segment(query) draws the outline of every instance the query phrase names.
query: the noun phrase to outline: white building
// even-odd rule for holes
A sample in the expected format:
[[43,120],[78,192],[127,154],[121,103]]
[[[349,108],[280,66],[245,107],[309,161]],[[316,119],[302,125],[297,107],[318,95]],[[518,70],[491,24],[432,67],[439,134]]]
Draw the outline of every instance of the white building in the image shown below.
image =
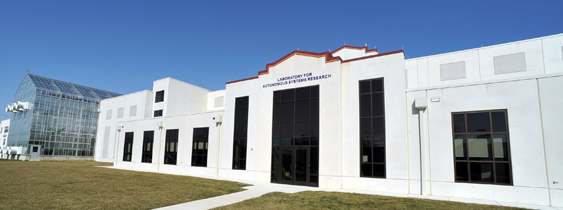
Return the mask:
[[207,177],[219,177],[337,189],[352,189],[490,200],[497,201],[563,207],[563,169],[561,165],[563,146],[563,100],[559,97],[563,88],[563,34],[474,49],[405,60],[403,50],[384,53],[362,47],[345,46],[333,52],[318,53],[295,51],[270,64],[255,77],[227,83],[225,90],[214,92],[169,78],[154,81],[153,91],[144,91],[101,101],[95,159],[99,161],[116,161],[115,167]]
[[0,158],[7,158],[7,152],[8,154],[7,146],[7,142],[9,131],[10,119],[7,119],[0,122]]

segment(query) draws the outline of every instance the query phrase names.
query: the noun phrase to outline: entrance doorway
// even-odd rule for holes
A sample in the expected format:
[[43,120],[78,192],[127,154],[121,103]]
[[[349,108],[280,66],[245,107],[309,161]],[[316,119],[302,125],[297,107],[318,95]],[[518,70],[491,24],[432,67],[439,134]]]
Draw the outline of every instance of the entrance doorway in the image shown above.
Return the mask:
[[271,183],[277,183],[318,187],[319,134],[319,86],[313,86],[279,91],[274,91],[273,110],[272,135],[272,152]]
[[30,145],[31,147],[30,157],[29,161],[39,161],[39,159],[40,147],[42,146],[38,145]]
[[280,147],[281,153],[281,165],[282,175],[280,183],[300,185],[308,185],[309,177],[310,173],[309,168],[310,168],[309,159],[309,148],[303,147]]

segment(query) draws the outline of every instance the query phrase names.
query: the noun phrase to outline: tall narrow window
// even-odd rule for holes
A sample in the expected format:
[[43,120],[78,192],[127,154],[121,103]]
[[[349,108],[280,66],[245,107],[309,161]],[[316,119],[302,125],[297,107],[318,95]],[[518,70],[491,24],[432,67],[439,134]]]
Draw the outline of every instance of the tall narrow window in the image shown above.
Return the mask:
[[132,132],[127,132],[125,133],[124,148],[123,157],[123,161],[126,161],[131,162],[132,154],[132,150],[134,133]]
[[179,130],[177,129],[173,129],[169,130],[166,130],[165,148],[164,159],[164,164],[167,164],[176,165],[177,161],[177,156],[178,140]]
[[318,186],[319,182],[319,100],[320,86],[313,86],[282,90],[273,92],[272,143],[271,183],[280,183],[313,186]]
[[248,115],[249,97],[249,96],[236,98],[235,103],[235,118],[234,131],[233,154],[233,159],[232,168],[237,169],[246,170],[246,159],[247,141]]
[[154,136],[154,131],[146,131],[144,132],[143,143],[142,162],[147,163],[152,163],[153,148]]
[[494,110],[492,111],[485,111],[461,113],[452,113],[452,122],[455,165],[455,178],[456,182],[486,183],[495,184],[512,185],[512,180],[510,152],[507,114],[507,110]]
[[155,98],[155,103],[161,102],[164,101],[164,90],[162,90],[157,92],[156,91]]
[[208,140],[209,128],[205,127],[207,128],[194,128],[193,135],[193,140],[192,161],[192,166],[201,166],[206,167],[207,165],[208,144]]
[[383,78],[376,79],[361,81],[359,82],[360,126],[360,177],[367,177],[386,178],[385,132],[385,121],[384,98],[384,87]]

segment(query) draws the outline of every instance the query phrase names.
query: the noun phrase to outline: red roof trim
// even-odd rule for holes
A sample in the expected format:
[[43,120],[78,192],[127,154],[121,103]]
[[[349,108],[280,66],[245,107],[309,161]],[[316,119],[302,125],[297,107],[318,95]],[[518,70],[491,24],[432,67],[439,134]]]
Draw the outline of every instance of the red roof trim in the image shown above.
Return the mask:
[[292,57],[295,55],[298,55],[321,58],[319,57],[325,57],[325,62],[328,63],[337,61],[341,61],[343,60],[339,57],[333,57],[331,53],[330,52],[326,52],[318,53],[305,51],[295,50],[287,55],[272,63],[267,64],[266,66],[266,70],[260,71],[259,70],[259,75],[261,75],[268,74],[270,68],[275,66]]
[[[376,57],[394,54],[399,53],[404,53],[404,50],[400,50],[394,51],[373,55],[357,58],[347,60],[343,60],[338,56],[334,57],[331,52],[324,52],[318,53],[305,51],[295,50],[276,61],[272,63],[268,63],[266,66],[266,70],[259,71],[258,74],[259,76],[262,75],[269,74],[269,69],[279,64],[295,55],[307,56],[320,58],[321,57],[325,57],[325,62],[328,63],[338,61],[342,63],[350,62],[360,60]],[[377,49],[367,50],[367,47],[343,46],[332,53],[334,53],[345,48],[360,49],[364,49],[368,52],[377,52]],[[225,83],[228,84],[249,80],[256,79],[259,77],[258,76],[229,82]]]
[[364,53],[374,52],[378,52],[377,48],[369,50],[367,46],[362,47],[358,47],[345,45],[341,47],[332,52],[333,54],[338,52],[339,51],[345,48],[352,49],[360,50],[364,50],[366,52]]
[[248,80],[256,79],[259,77],[257,76],[255,77],[248,78],[232,81],[226,83],[226,84],[237,83],[235,82],[240,82]]
[[378,54],[374,55],[368,56],[357,58],[347,60],[343,60],[342,63],[345,63],[360,60],[376,57],[388,55],[400,53],[404,53],[404,50],[396,50],[398,51],[394,51],[383,53]]

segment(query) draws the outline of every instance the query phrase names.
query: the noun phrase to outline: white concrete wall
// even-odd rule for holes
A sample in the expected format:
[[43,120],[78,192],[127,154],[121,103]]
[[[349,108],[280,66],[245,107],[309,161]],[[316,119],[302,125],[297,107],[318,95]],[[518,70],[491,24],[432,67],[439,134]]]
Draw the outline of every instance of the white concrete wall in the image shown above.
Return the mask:
[[163,110],[163,116],[172,116],[188,114],[199,113],[207,111],[207,103],[209,90],[187,83],[171,78],[166,78],[155,81],[153,85],[153,90],[154,94],[159,91],[164,90],[164,101],[156,103],[153,100],[154,105],[153,110]]
[[[256,168],[257,172],[256,177],[257,181],[270,182],[272,138],[272,119],[273,91],[288,89],[310,86],[319,85],[319,154],[319,187],[336,189],[341,187],[341,159],[340,142],[341,132],[340,128],[341,124],[340,118],[341,108],[338,101],[341,101],[340,88],[340,62],[325,63],[325,57],[318,58],[306,56],[296,55],[275,66],[270,68],[269,74],[261,75],[258,80],[258,108],[257,130],[258,132],[256,136],[257,142],[256,148],[257,152]],[[305,73],[311,73],[314,75],[320,75],[331,74],[331,78],[327,79],[263,88],[262,85],[270,83],[276,82],[277,78]]]
[[[408,193],[408,149],[406,131],[405,99],[404,94],[405,87],[404,54],[402,53],[388,55],[356,61],[344,64],[342,70],[342,134],[341,138],[342,160],[342,188],[403,193]],[[384,78],[385,126],[386,139],[385,141],[386,159],[386,178],[364,178],[360,177],[360,161],[359,110],[359,81],[378,78]]]
[[[430,163],[426,166],[429,170],[430,191],[431,195],[456,197],[542,205],[549,205],[549,198],[546,176],[547,170],[545,162],[545,154],[550,154],[553,159],[561,160],[561,155],[554,151],[546,153],[544,149],[544,139],[542,132],[539,95],[543,88],[538,89],[537,80],[532,78],[508,82],[470,85],[447,88],[431,89],[424,91],[407,91],[407,104],[413,104],[415,97],[425,97],[429,104],[426,111],[423,129],[429,141],[428,151]],[[485,184],[455,183],[454,176],[453,143],[451,126],[451,112],[458,112],[494,110],[506,108],[508,121],[513,182],[513,186]],[[413,109],[408,117],[409,123],[410,164],[411,172],[411,193],[416,193],[420,188],[418,168],[419,161],[418,144],[418,116]],[[562,120],[552,118],[549,123],[542,123],[545,125],[553,123],[560,124]],[[554,85],[554,78],[545,79],[545,85]],[[557,112],[556,106],[550,105],[546,110]],[[440,102],[430,102],[430,98],[440,98]],[[554,177],[561,176],[553,166],[554,170]],[[551,142],[556,150],[555,142],[549,141],[545,137],[545,142]],[[561,82],[561,77],[557,77],[558,82]],[[552,128],[550,131],[559,132]],[[549,90],[553,92],[553,89],[545,87]]]
[[[2,146],[6,146],[7,144],[7,140],[9,132],[10,119],[7,119],[0,122],[0,147]],[[8,128],[8,132],[4,132],[6,128],[7,126]]]
[[344,48],[332,54],[335,58],[337,56],[341,57],[342,60],[347,60],[356,58],[363,57],[371,55],[375,55],[378,54],[377,52],[373,51],[367,52],[367,54],[365,49],[361,49],[349,48],[344,47]]
[[[134,132],[133,160],[129,162],[118,161],[117,167],[209,177],[214,176],[270,183],[272,136],[272,108],[274,91],[317,85],[320,87],[320,101],[319,188],[348,189],[417,194],[421,193],[421,171],[425,171],[425,193],[432,195],[563,207],[563,171],[560,166],[562,145],[561,141],[563,118],[563,106],[558,91],[563,89],[563,34],[552,36],[426,57],[404,60],[403,52],[347,62],[326,62],[324,57],[295,55],[270,68],[268,73],[253,79],[227,84],[227,89],[213,92],[169,78],[155,81],[153,91],[166,90],[164,102],[154,103],[153,92],[144,101],[150,111],[147,118],[119,122],[125,127],[119,134],[118,160],[122,160],[124,132]],[[513,186],[455,182],[451,117],[452,112],[481,111],[507,109]],[[359,141],[359,104],[358,81],[384,77],[386,130],[386,178],[360,178]],[[249,96],[247,163],[246,170],[232,170],[234,114],[235,97]],[[191,167],[191,147],[193,127],[210,127],[208,167]],[[165,129],[180,129],[178,166],[162,165],[164,138],[156,126],[162,120]],[[525,53],[525,71],[495,74],[495,57],[514,54]],[[320,75],[330,74],[332,78],[263,88],[279,78],[305,73]],[[154,164],[141,163],[142,133],[146,130],[155,130]],[[443,81],[443,67],[463,63],[464,77]],[[415,99],[420,97],[427,100],[428,106],[421,115],[413,106]],[[103,102],[99,119],[105,119],[106,110],[112,108],[115,116],[120,105]],[[357,56],[360,50],[344,49],[334,55]],[[164,109],[164,117],[152,118],[152,110]],[[220,114],[224,116],[222,124],[219,128],[212,119]],[[215,107],[215,97],[224,96],[223,107]],[[419,134],[427,146],[423,148],[424,155],[421,160]],[[439,98],[439,102],[430,102],[435,98]],[[106,122],[113,125],[118,122]]]
[[539,94],[541,109],[541,114],[543,133],[543,143],[544,143],[547,173],[547,183],[550,189],[551,201],[551,205],[559,207],[563,207],[563,167],[561,167],[561,160],[563,160],[563,143],[562,139],[563,133],[563,129],[561,129],[563,112],[563,103],[561,99],[561,90],[563,90],[563,75],[558,76],[537,79],[539,86]]
[[[227,88],[225,94],[225,108],[222,128],[222,132],[220,172],[219,173],[220,177],[225,177],[246,180],[256,180],[255,174],[257,173],[257,161],[265,157],[264,151],[258,151],[257,149],[257,125],[259,116],[258,113],[259,108],[258,105],[259,98],[258,97],[258,78],[246,81],[227,84]],[[249,104],[247,140],[247,145],[246,170],[232,170],[233,152],[235,102],[235,98],[247,96],[249,97]],[[259,171],[262,173],[269,173],[269,169],[266,171]],[[271,156],[267,158],[271,161]]]
[[[147,103],[147,101],[153,102],[153,92],[146,90],[103,100],[100,102],[99,113],[96,137],[95,153],[94,157],[96,161],[109,162],[113,162],[115,158],[114,154],[115,152],[115,141],[117,130],[117,125],[121,122],[142,119],[149,117],[152,110],[152,103]],[[131,110],[132,106],[136,106],[136,111],[135,116],[131,116]],[[123,108],[123,117],[118,119],[118,110]],[[109,120],[107,115],[109,110],[111,110],[111,116]],[[105,140],[106,136],[110,139]]]
[[207,102],[207,111],[211,111],[224,110],[225,108],[225,90],[219,90],[217,91],[210,92],[208,93]]
[[[9,131],[10,119],[5,119],[7,120],[2,120],[0,123],[0,158],[6,158],[7,156],[8,151],[7,147],[7,143]],[[6,127],[8,127],[8,132],[4,132]]]
[[[123,128],[118,134],[119,135],[117,168],[122,168],[149,171],[208,177],[213,177],[217,176],[219,140],[219,127],[212,118],[218,115],[223,115],[222,111],[167,117],[153,118],[122,122]],[[191,166],[193,138],[193,128],[209,127],[208,146],[207,167]],[[164,164],[164,150],[166,135],[166,130],[179,129],[178,143],[177,164],[173,165]],[[143,136],[144,131],[155,131],[153,154],[153,163],[141,163]],[[134,132],[134,137],[131,163],[123,161],[124,138],[126,132]],[[163,121],[163,128],[159,129],[158,124]]]
[[[494,81],[537,76],[546,74],[563,73],[563,34],[532,39],[473,49],[423,57],[410,59],[405,61],[408,89],[416,88],[435,87],[490,81]],[[500,74],[495,74],[494,57],[499,56],[515,54],[524,52],[525,56],[526,71]],[[463,79],[447,80],[443,81],[440,76],[440,66],[443,64],[453,63],[454,62],[465,62],[466,75]]]

